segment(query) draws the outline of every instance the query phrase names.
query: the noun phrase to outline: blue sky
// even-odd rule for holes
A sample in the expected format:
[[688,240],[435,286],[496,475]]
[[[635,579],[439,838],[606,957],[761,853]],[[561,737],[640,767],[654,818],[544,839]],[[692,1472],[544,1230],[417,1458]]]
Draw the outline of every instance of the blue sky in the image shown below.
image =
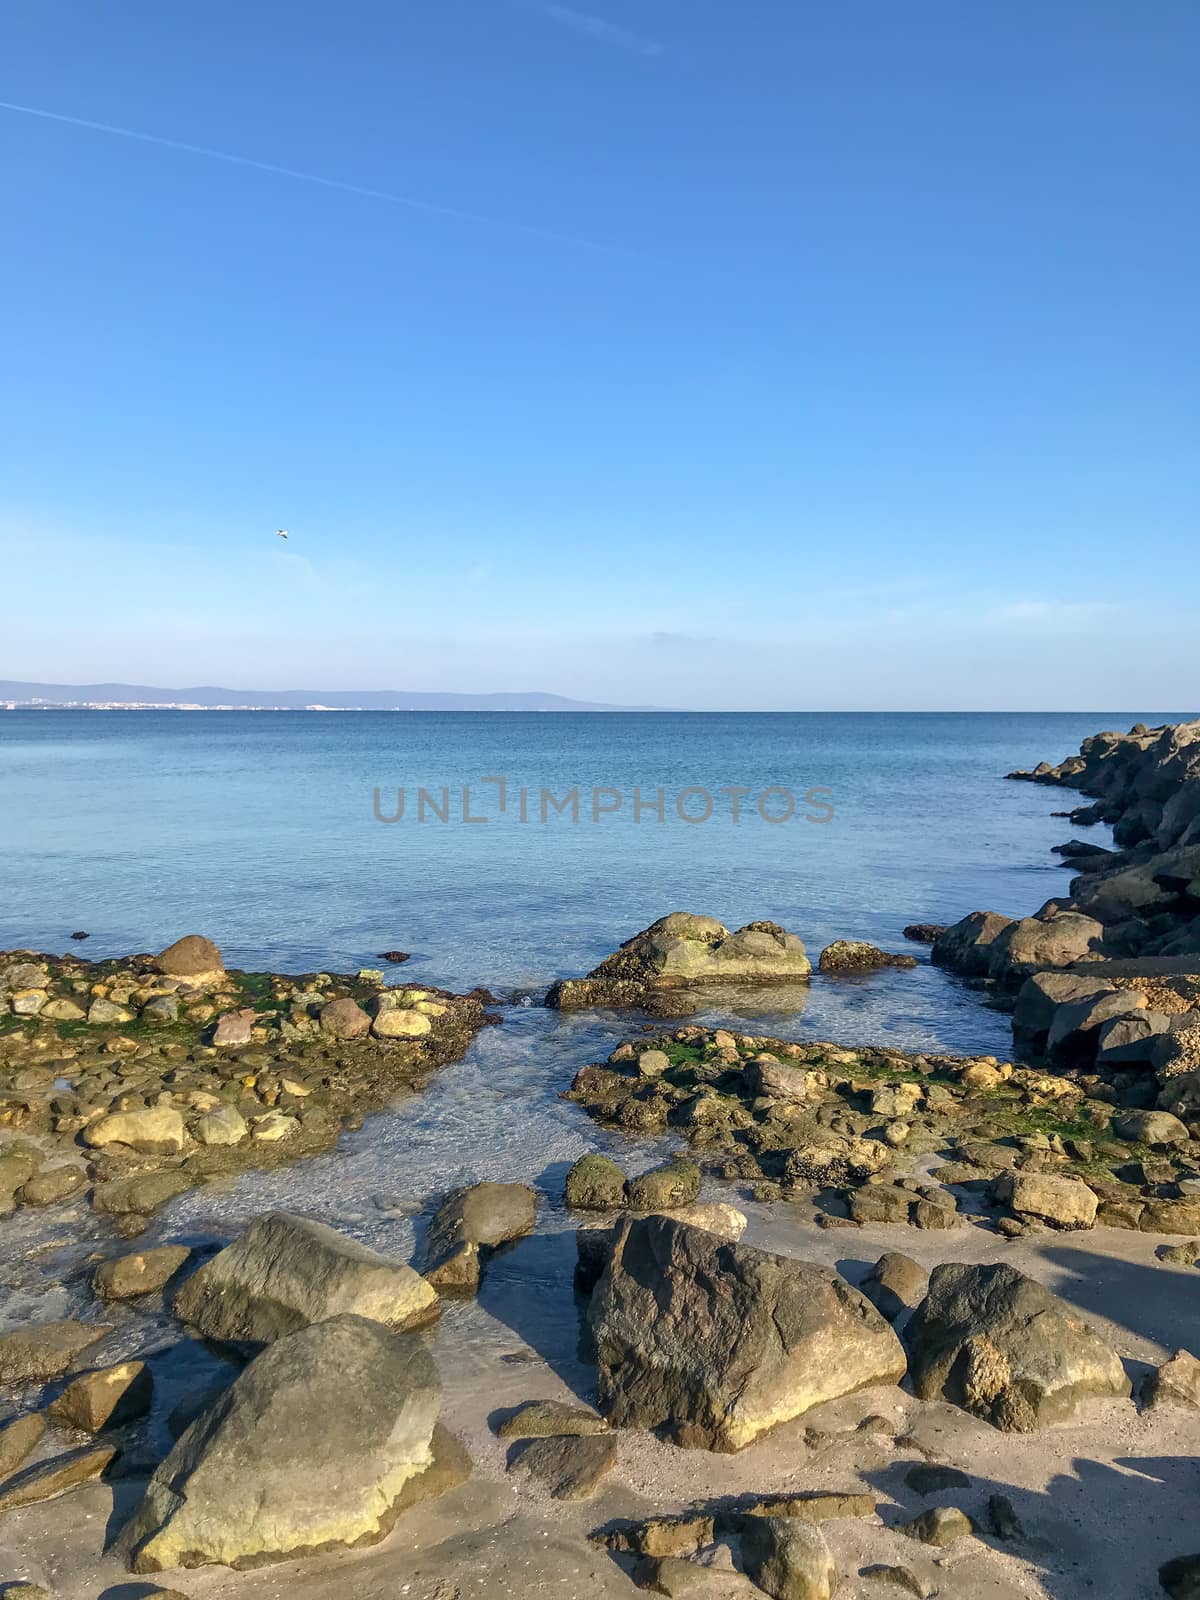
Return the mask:
[[0,677],[448,690],[545,689],[583,698],[717,708],[1190,706],[1200,701],[1198,214],[1200,9],[1190,0],[1131,2],[722,0],[290,0],[0,0],[0,102],[0,159],[4,333],[0,402]]

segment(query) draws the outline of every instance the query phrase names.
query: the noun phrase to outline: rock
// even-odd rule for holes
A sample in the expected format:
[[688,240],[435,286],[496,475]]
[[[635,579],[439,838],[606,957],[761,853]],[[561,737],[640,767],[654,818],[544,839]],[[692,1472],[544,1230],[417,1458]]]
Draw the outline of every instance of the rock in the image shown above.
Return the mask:
[[154,997],[142,1007],[141,1014],[142,1020],[151,1024],[166,1025],[174,1023],[179,1019],[179,1002],[173,994]]
[[908,1568],[903,1566],[878,1563],[859,1569],[862,1577],[891,1584],[917,1597],[917,1600],[924,1600],[929,1592],[920,1578]]
[[623,1225],[588,1312],[597,1357],[601,1408],[617,1427],[663,1428],[674,1442],[686,1447],[736,1451],[773,1426],[802,1414],[812,1406],[872,1384],[898,1381],[905,1371],[904,1353],[895,1334],[864,1297],[828,1270],[731,1242],[664,1217],[649,1216]]
[[1008,1204],[1016,1215],[1024,1219],[1034,1218],[1064,1230],[1086,1229],[1094,1225],[1099,1202],[1094,1192],[1079,1178],[1015,1171],[1002,1173],[992,1182],[993,1193],[998,1201]]
[[37,1016],[49,997],[44,989],[25,989],[16,991],[11,995],[10,1002],[12,1013],[17,1016]]
[[712,918],[673,912],[634,937],[582,979],[556,982],[546,997],[546,1005],[564,1010],[592,1006],[637,1006],[672,991],[700,988],[714,984],[751,987],[807,980],[812,969],[801,940],[772,922],[753,922],[733,933]]
[[856,1491],[805,1491],[799,1493],[769,1497],[748,1507],[748,1514],[761,1517],[792,1517],[810,1524],[819,1524],[831,1520],[875,1515],[876,1503],[873,1494]]
[[1188,1129],[1181,1120],[1168,1112],[1144,1110],[1131,1112],[1114,1119],[1112,1129],[1116,1136],[1129,1142],[1146,1144],[1152,1147],[1165,1148],[1187,1143],[1189,1139]]
[[915,923],[903,927],[902,936],[910,941],[927,944],[933,944],[938,937],[946,931],[946,925],[932,923]]
[[580,1437],[608,1432],[608,1424],[604,1419],[586,1407],[550,1400],[534,1400],[524,1404],[497,1428],[497,1437],[504,1438]]
[[135,1573],[214,1562],[241,1569],[378,1540],[389,1531],[406,1488],[433,1464],[432,1437],[441,1394],[432,1358],[423,1341],[358,1316],[339,1314],[275,1341],[247,1367],[219,1400],[189,1427],[155,1471],[117,1546]]
[[93,1291],[101,1300],[118,1301],[160,1291],[190,1258],[192,1252],[187,1246],[168,1245],[149,1250],[134,1252],[103,1262],[97,1267],[92,1280]]
[[1139,1230],[1145,1232],[1190,1235],[1200,1231],[1200,1200],[1171,1200],[1147,1201],[1139,1220]]
[[[11,1584],[5,1584],[0,1591],[3,1600],[53,1600],[51,1592],[42,1586],[32,1582],[21,1581]],[[146,1600],[155,1600],[152,1595]]]
[[756,1585],[775,1600],[831,1600],[838,1583],[838,1572],[829,1546],[819,1529],[793,1518],[748,1517],[743,1524],[741,1539],[742,1556],[745,1570]]
[[49,1168],[45,1168],[28,1179],[16,1193],[23,1206],[42,1207],[63,1203],[83,1193],[89,1186],[87,1175],[81,1168],[71,1165],[61,1165]]
[[637,1056],[634,1064],[640,1077],[649,1078],[657,1078],[670,1069],[671,1064],[670,1059],[665,1052],[657,1049],[650,1049],[640,1052]]
[[763,1053],[754,1057],[745,1064],[744,1077],[747,1088],[751,1095],[787,1102],[803,1102],[809,1098],[811,1091],[809,1075],[804,1069],[783,1063],[773,1056]]
[[620,1209],[625,1204],[625,1175],[616,1162],[599,1153],[589,1152],[577,1160],[566,1177],[565,1202],[569,1209],[603,1211]]
[[138,1174],[124,1179],[110,1180],[96,1186],[92,1193],[92,1205],[94,1210],[103,1214],[122,1216],[149,1216],[176,1197],[194,1187],[194,1180],[184,1173],[177,1171],[161,1171]]
[[920,1542],[943,1548],[974,1532],[972,1521],[961,1509],[951,1506],[936,1506],[927,1509],[911,1520],[897,1525],[899,1531]]
[[685,1159],[677,1159],[631,1179],[628,1184],[628,1201],[630,1209],[637,1211],[662,1211],[688,1205],[698,1200],[702,1176],[699,1167],[695,1162]]
[[1172,1600],[1200,1600],[1200,1554],[1174,1558],[1160,1567],[1158,1574],[1160,1585]]
[[858,973],[890,967],[899,968],[914,968],[917,964],[915,958],[906,954],[890,954],[869,943],[844,939],[834,941],[821,952],[817,968],[824,973]]
[[379,1012],[371,1022],[370,1031],[378,1039],[414,1039],[423,1037],[431,1032],[432,1026],[429,1016],[412,1009],[390,1008]]
[[42,1461],[20,1472],[0,1487],[0,1511],[7,1511],[53,1499],[77,1485],[99,1478],[118,1454],[113,1446],[105,1444],[92,1444]]
[[197,987],[224,974],[224,966],[221,952],[210,940],[198,935],[188,935],[178,940],[160,953],[154,964],[158,972],[168,976],[186,979]]
[[41,1412],[33,1412],[16,1418],[0,1427],[0,1483],[17,1471],[39,1443],[45,1431],[46,1423]]
[[250,1135],[254,1141],[262,1143],[276,1143],[292,1138],[299,1132],[300,1124],[296,1118],[277,1111],[271,1111],[254,1119]]
[[380,953],[378,959],[394,964],[400,964],[410,959],[410,953],[398,950],[390,950]]
[[861,1183],[885,1169],[893,1160],[893,1150],[880,1140],[830,1136],[825,1142],[798,1147],[788,1156],[785,1165],[786,1181],[795,1186],[809,1188],[839,1188]]
[[181,1113],[173,1107],[156,1107],[132,1111],[108,1113],[87,1126],[83,1132],[84,1142],[94,1148],[105,1148],[116,1143],[145,1154],[173,1154],[182,1150],[186,1141],[186,1131]]
[[15,1385],[44,1382],[62,1375],[82,1351],[112,1331],[109,1326],[63,1320],[32,1325],[0,1336],[0,1383]]
[[1200,1408],[1200,1362],[1186,1350],[1179,1349],[1173,1357],[1159,1366],[1149,1375],[1145,1390],[1145,1405],[1153,1407],[1166,1403],[1182,1404],[1194,1408]]
[[638,1589],[670,1597],[674,1600],[740,1600],[755,1593],[750,1581],[729,1571],[707,1566],[686,1558],[670,1556],[647,1556],[639,1560],[632,1574],[632,1580]]
[[993,912],[972,912],[957,923],[943,930],[934,940],[931,951],[933,964],[949,968],[965,976],[985,976],[988,972],[992,946],[999,935],[1012,924],[1012,919]]
[[1104,934],[1103,924],[1093,918],[1074,911],[1066,911],[1044,918],[1026,918],[1010,924],[998,933],[992,944],[988,962],[988,976],[997,981],[1012,984],[1020,982],[1039,969],[1050,967],[1065,967],[1100,952]]
[[1014,1541],[1024,1537],[1025,1531],[1020,1519],[1010,1499],[1003,1494],[995,1493],[989,1497],[987,1508],[988,1525],[992,1533],[997,1537],[1006,1541]]
[[127,1023],[133,1019],[133,1014],[130,1010],[103,997],[98,997],[90,1003],[87,1013],[87,1022],[91,1025],[110,1025]]
[[331,1001],[322,1008],[319,1015],[320,1028],[323,1033],[337,1039],[355,1039],[367,1035],[371,1029],[371,1018],[353,999],[343,998]]
[[978,1266],[946,1262],[932,1271],[929,1292],[909,1324],[910,1372],[919,1399],[946,1399],[1004,1431],[1028,1431],[1072,1417],[1085,1397],[1127,1397],[1131,1388],[1117,1353],[1047,1289],[1007,1265]]
[[971,1479],[959,1469],[945,1465],[928,1463],[918,1463],[905,1472],[904,1483],[923,1497],[959,1488],[969,1488]]
[[174,1299],[175,1314],[205,1337],[221,1342],[268,1344],[311,1324],[348,1312],[399,1329],[423,1326],[438,1315],[438,1297],[420,1275],[406,1264],[393,1262],[323,1224],[282,1212],[259,1217],[242,1235],[189,1278]]
[[875,1263],[862,1286],[862,1292],[891,1323],[903,1312],[915,1309],[928,1291],[929,1273],[912,1258],[898,1252],[888,1252],[881,1256]]
[[47,1410],[47,1415],[58,1421],[91,1433],[96,1433],[107,1427],[116,1427],[143,1417],[149,1411],[153,1389],[151,1371],[142,1361],[130,1361],[111,1367],[85,1373],[73,1380]]
[[225,1013],[218,1017],[212,1036],[212,1044],[217,1047],[235,1047],[248,1045],[252,1042],[253,1028],[257,1020],[255,1011],[251,1008],[243,1008],[238,1010]]
[[554,1500],[579,1501],[593,1498],[602,1480],[618,1465],[618,1444],[614,1435],[607,1433],[584,1436],[539,1437],[518,1455],[509,1470],[526,1471],[545,1488]]
[[201,1116],[194,1125],[193,1134],[198,1143],[204,1146],[232,1146],[240,1143],[248,1137],[249,1129],[245,1119],[233,1105],[221,1104]]
[[665,1211],[661,1214],[687,1225],[701,1229],[724,1239],[736,1242],[743,1236],[747,1226],[747,1216],[733,1206],[723,1202],[697,1203]]
[[47,1001],[41,1009],[40,1015],[43,1019],[66,1022],[85,1021],[86,1013],[82,1007],[72,1000],[62,997]]
[[474,1294],[478,1289],[483,1261],[498,1248],[532,1233],[536,1220],[536,1192],[527,1185],[483,1182],[449,1192],[433,1218],[427,1243],[425,1277],[441,1294]]
[[1111,1022],[1127,1018],[1146,1008],[1146,997],[1138,991],[1117,990],[1059,1005],[1056,1009],[1046,1037],[1045,1053],[1049,1060],[1060,1066],[1073,1068],[1088,1067],[1096,1060],[1102,1027]]
[[905,1224],[915,1197],[910,1191],[894,1185],[882,1184],[866,1186],[852,1193],[849,1200],[850,1217],[856,1222],[864,1225],[877,1224]]

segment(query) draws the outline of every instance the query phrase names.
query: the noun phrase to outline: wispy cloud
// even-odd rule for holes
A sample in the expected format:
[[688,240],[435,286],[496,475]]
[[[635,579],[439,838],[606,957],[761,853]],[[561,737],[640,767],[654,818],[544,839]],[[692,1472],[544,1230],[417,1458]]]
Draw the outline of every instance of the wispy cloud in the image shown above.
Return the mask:
[[1108,602],[1076,602],[1036,599],[1026,599],[996,606],[991,613],[996,621],[1037,626],[1067,626],[1092,620],[1112,610],[1113,606]]
[[640,56],[648,57],[660,55],[664,47],[659,42],[624,28],[592,13],[557,3],[553,0],[534,0],[534,9],[545,18],[574,33],[602,45]]

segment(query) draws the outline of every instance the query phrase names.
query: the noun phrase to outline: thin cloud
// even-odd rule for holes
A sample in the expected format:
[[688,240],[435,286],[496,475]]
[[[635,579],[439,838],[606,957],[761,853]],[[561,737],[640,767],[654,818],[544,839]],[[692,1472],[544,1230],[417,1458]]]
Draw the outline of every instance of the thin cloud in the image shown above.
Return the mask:
[[535,8],[541,15],[572,32],[600,44],[632,54],[647,57],[661,55],[663,47],[659,42],[616,25],[597,15],[557,3],[553,0],[537,0]]
[[1,110],[196,156],[428,214],[508,231],[572,246],[607,251],[609,247],[583,238],[534,225],[449,206],[280,165],[245,156],[33,106],[0,101]]
[[1033,625],[1069,625],[1087,621],[1111,611],[1114,607],[1109,602],[1071,602],[1027,599],[995,607],[992,614],[997,621]]

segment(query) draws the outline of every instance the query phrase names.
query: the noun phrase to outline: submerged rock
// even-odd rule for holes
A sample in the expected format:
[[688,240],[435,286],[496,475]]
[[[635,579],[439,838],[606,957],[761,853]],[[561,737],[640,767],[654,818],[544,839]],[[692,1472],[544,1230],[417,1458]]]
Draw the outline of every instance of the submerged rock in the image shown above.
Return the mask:
[[35,1324],[0,1336],[0,1382],[13,1385],[41,1382],[60,1376],[84,1350],[112,1331],[109,1326],[83,1323],[69,1320]]
[[913,1385],[920,1399],[946,1399],[1004,1431],[1029,1431],[1071,1418],[1084,1398],[1129,1396],[1131,1386],[1117,1353],[1089,1326],[1043,1286],[1006,1265],[978,1266],[947,1262],[933,1270],[928,1295],[916,1311],[908,1330]]
[[916,959],[910,955],[888,953],[867,942],[842,939],[834,941],[822,950],[818,963],[818,969],[823,973],[858,973],[891,967],[909,969],[917,967]]
[[266,1344],[338,1313],[349,1313],[398,1328],[423,1326],[438,1315],[438,1298],[427,1282],[407,1264],[394,1262],[326,1225],[284,1213],[274,1213],[257,1219],[241,1236],[188,1279],[175,1298],[175,1314],[207,1338],[225,1342]]
[[339,1315],[279,1339],[252,1362],[218,1401],[189,1427],[154,1473],[117,1546],[135,1573],[219,1563],[240,1569],[379,1540],[391,1527],[407,1489],[433,1464],[432,1438],[440,1403],[440,1390],[431,1355],[420,1337],[396,1333],[361,1316]]
[[678,912],[665,916],[634,937],[582,979],[561,980],[547,993],[546,1005],[564,1010],[595,1006],[635,1007],[667,992],[711,985],[757,986],[806,980],[811,975],[811,964],[800,939],[773,922],[753,922],[733,933],[713,918]]
[[742,1448],[763,1432],[825,1401],[875,1383],[898,1382],[905,1372],[904,1352],[893,1330],[863,1296],[827,1269],[730,1242],[665,1217],[652,1216],[624,1224],[590,1305],[589,1324],[597,1352],[600,1406],[614,1425],[663,1429],[671,1440],[686,1447],[730,1451]]
[[101,1299],[111,1301],[127,1299],[161,1290],[191,1256],[190,1247],[168,1245],[145,1251],[134,1252],[103,1262],[96,1269],[92,1281],[94,1293]]

